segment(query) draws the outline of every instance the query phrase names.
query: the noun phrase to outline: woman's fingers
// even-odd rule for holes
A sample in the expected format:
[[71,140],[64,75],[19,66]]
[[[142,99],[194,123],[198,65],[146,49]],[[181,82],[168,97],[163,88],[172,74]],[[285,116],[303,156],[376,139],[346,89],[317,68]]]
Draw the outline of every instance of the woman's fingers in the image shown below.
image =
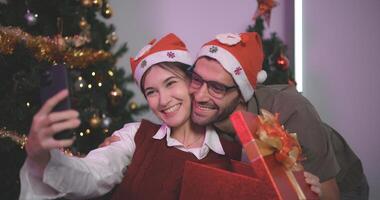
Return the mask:
[[51,137],[57,133],[58,133],[65,130],[77,128],[80,124],[80,120],[78,118],[74,118],[72,119],[71,119],[59,122],[56,122],[52,124],[48,127],[46,129],[46,133],[42,134],[48,137]]
[[52,124],[58,122],[75,118],[78,118],[79,114],[77,111],[73,110],[68,110],[66,111],[54,112],[46,115],[44,114],[37,114],[34,116],[31,129],[35,132],[42,129],[47,127]]
[[62,121],[71,119],[78,118],[79,114],[77,111],[73,110],[67,110],[65,111],[56,112],[50,113],[47,117],[47,119],[49,123],[53,123]]
[[51,112],[52,109],[61,101],[66,98],[67,98],[68,94],[68,91],[69,90],[65,89],[59,92],[55,95],[46,101],[37,114],[46,115]]
[[50,139],[44,140],[44,143],[42,145],[44,149],[52,149],[63,148],[68,147],[72,145],[75,139],[74,138],[70,139],[56,140],[52,138],[48,138]]

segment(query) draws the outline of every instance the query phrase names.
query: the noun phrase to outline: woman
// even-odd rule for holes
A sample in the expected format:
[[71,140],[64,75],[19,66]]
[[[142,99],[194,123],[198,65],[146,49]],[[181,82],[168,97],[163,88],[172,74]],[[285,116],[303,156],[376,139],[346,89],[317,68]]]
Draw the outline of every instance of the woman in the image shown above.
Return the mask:
[[103,148],[92,151],[84,158],[68,157],[55,149],[70,146],[74,140],[54,140],[52,135],[65,129],[78,127],[80,123],[77,112],[72,110],[54,113],[50,112],[56,104],[67,96],[67,91],[62,91],[48,101],[35,116],[30,131],[26,148],[28,156],[20,173],[21,181],[21,194],[20,199],[40,199],[64,197],[71,198],[86,198],[99,196],[108,192],[117,184],[122,182],[116,190],[113,198],[142,199],[178,199],[182,173],[185,161],[189,160],[228,169],[230,159],[240,159],[241,146],[221,139],[213,129],[197,126],[190,121],[191,101],[188,90],[189,79],[186,75],[186,70],[192,63],[190,56],[183,42],[173,34],[169,34],[156,43],[152,42],[141,50],[137,56],[131,60],[132,71],[137,82],[145,96],[151,109],[164,123],[159,126],[144,120],[139,123],[130,123],[114,133],[122,139]]

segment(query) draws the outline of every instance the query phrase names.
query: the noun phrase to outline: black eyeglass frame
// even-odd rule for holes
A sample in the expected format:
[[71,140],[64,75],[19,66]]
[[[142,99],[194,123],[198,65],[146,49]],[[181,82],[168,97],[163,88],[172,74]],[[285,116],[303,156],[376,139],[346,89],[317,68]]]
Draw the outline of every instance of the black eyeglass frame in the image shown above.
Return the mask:
[[[191,79],[190,86],[191,87],[195,88],[198,89],[202,87],[204,83],[206,83],[209,94],[214,97],[219,99],[224,97],[227,93],[229,91],[233,89],[237,89],[239,87],[235,85],[233,86],[227,86],[221,83],[215,81],[211,81],[205,80],[198,74],[192,70],[189,70],[187,71]],[[214,87],[212,86],[216,85],[224,89],[220,92],[222,93],[217,92],[216,93],[214,89],[218,87]],[[200,85],[195,87],[194,87],[193,82],[193,80],[200,82]],[[198,76],[198,79],[194,79],[194,74],[197,78]],[[220,96],[215,96],[215,94],[218,95]],[[220,89],[216,89],[217,90],[219,90]]]

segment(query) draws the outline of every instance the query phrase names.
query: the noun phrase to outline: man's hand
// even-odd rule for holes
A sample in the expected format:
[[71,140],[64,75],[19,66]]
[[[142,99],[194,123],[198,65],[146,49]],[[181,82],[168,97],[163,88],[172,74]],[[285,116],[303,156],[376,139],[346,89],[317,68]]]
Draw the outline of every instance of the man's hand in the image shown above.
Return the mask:
[[322,200],[339,200],[340,196],[338,187],[334,178],[326,181],[322,183],[320,183],[320,181],[318,177],[310,173],[305,171],[304,174],[306,183],[310,184],[310,186],[311,190],[317,194],[320,198]]
[[310,184],[310,187],[312,191],[316,193],[320,197],[322,196],[321,185],[320,181],[318,177],[310,173],[305,171],[304,174],[306,183]]
[[114,135],[113,135],[109,137],[107,137],[104,141],[104,142],[99,145],[99,148],[107,146],[114,142],[120,141],[120,138],[118,136]]

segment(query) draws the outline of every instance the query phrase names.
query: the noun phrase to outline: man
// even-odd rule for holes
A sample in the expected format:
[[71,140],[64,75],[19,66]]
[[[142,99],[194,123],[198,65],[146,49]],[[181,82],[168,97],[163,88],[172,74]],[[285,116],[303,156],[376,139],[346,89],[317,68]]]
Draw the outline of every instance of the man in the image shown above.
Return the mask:
[[[262,70],[263,52],[260,37],[255,33],[243,33],[239,34],[220,34],[213,40],[205,44],[201,49],[193,69],[190,91],[193,98],[193,105],[192,120],[196,123],[202,125],[213,124],[220,134],[235,138],[234,130],[229,120],[229,115],[235,111],[249,111],[259,115],[261,107],[271,112],[280,114],[280,121],[288,131],[296,133],[303,149],[305,159],[303,163],[306,170],[320,177],[323,199],[339,199],[339,191],[335,177],[341,171],[348,171],[339,168],[338,160],[343,161],[335,156],[335,152],[340,152],[334,145],[338,142],[346,145],[346,151],[350,150],[350,154],[343,155],[339,158],[347,157],[359,164],[356,169],[361,172],[362,168],[360,161],[343,140],[330,141],[334,138],[329,127],[322,123],[317,112],[308,100],[298,93],[294,87],[284,85],[270,86],[264,86],[256,84],[265,81],[266,73]],[[357,182],[363,181],[364,174],[359,172]],[[368,199],[368,186],[367,193],[363,199]],[[350,185],[358,184],[353,181]]]

